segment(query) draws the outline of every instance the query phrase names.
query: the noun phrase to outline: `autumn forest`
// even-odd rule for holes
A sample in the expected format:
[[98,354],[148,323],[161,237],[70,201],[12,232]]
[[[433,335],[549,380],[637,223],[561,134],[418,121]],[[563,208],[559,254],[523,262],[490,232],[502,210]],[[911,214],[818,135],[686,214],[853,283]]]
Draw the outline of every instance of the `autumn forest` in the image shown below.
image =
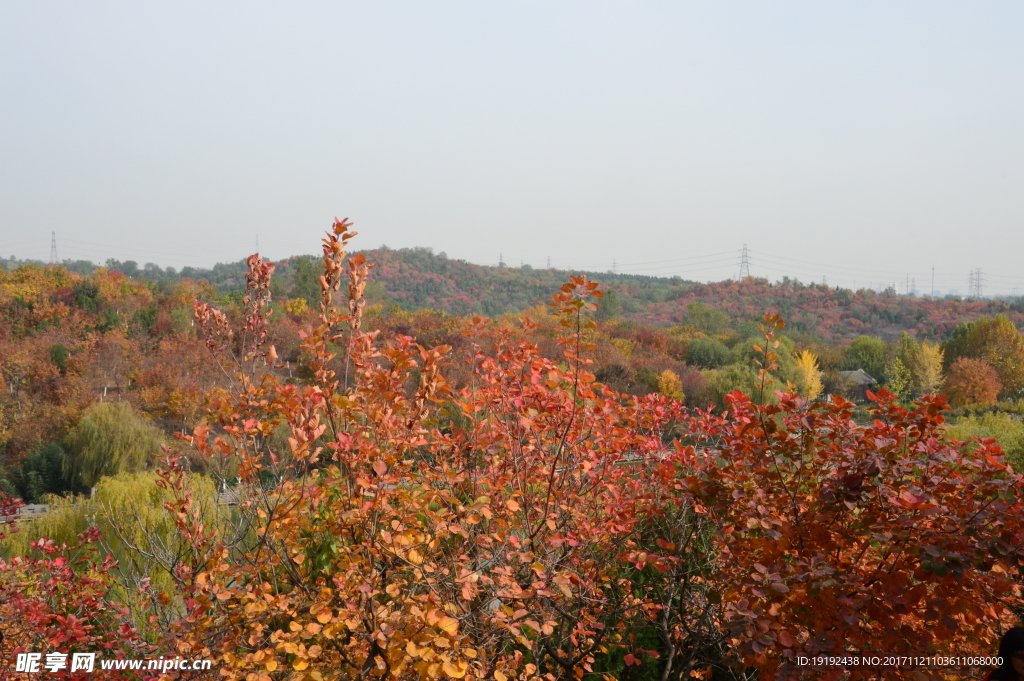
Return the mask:
[[317,254],[268,263],[259,256],[205,270],[123,262],[46,264],[0,259],[0,620],[3,674],[23,651],[95,651],[108,658],[184,657],[213,660],[210,672],[58,671],[62,678],[328,679],[679,680],[978,678],[972,669],[805,667],[799,658],[867,651],[939,656],[995,655],[1001,633],[1024,618],[1024,340],[1024,299],[930,298],[755,278],[704,283],[675,278],[470,264],[424,248],[359,250],[349,222],[335,221]]

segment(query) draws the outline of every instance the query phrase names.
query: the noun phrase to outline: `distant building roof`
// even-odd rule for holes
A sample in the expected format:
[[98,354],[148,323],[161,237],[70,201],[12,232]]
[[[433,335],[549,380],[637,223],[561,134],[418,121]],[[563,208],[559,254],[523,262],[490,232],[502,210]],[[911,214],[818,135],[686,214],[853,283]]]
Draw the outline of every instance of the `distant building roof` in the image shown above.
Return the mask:
[[842,377],[858,385],[867,386],[877,383],[877,380],[872,377],[862,369],[860,369],[853,371],[841,371],[839,372]]

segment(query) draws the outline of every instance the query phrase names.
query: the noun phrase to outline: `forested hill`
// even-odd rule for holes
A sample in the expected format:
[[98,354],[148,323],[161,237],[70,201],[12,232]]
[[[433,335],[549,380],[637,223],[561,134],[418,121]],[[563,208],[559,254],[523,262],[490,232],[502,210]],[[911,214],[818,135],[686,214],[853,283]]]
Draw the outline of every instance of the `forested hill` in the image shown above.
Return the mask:
[[611,304],[619,303],[619,312],[636,313],[651,303],[663,301],[677,294],[689,283],[677,277],[673,278],[562,270],[546,268],[485,266],[447,258],[444,253],[435,254],[428,248],[400,249],[380,249],[363,252],[367,259],[377,265],[370,278],[379,284],[390,300],[408,309],[433,308],[460,315],[475,314],[494,316],[546,303],[570,275],[584,274],[614,290],[617,295]]
[[[920,339],[943,340],[958,323],[1000,313],[1005,314],[1019,327],[1024,326],[1024,299],[972,301],[908,297],[868,290],[853,291],[786,279],[773,283],[758,278],[705,284],[664,277],[481,265],[447,257],[428,248],[392,249],[384,247],[362,252],[375,265],[367,293],[371,304],[396,305],[408,311],[431,308],[457,315],[477,314],[495,316],[543,304],[571,274],[583,274],[605,285],[607,294],[600,313],[603,318],[630,320],[658,326],[693,324],[709,330],[752,326],[767,312],[778,312],[787,320],[789,335],[836,343],[868,334],[890,340],[907,330]],[[132,277],[166,285],[183,278],[209,281],[221,295],[245,288],[245,261],[217,265],[210,269],[186,267],[180,270],[108,259],[106,267]],[[318,266],[312,256],[296,256],[278,262],[275,287],[276,296],[316,298]],[[96,266],[86,262],[63,263],[71,270],[85,274]],[[11,270],[22,262],[0,260],[0,268]]]
[[[726,281],[709,284],[683,285],[677,288],[670,299],[646,305],[628,317],[649,324],[665,326],[683,323],[702,306],[723,312],[722,326],[733,326],[758,319],[767,312],[780,313],[788,324],[787,334],[794,337],[802,335],[827,343],[853,339],[861,335],[877,336],[891,341],[906,331],[919,338],[937,341],[945,339],[959,323],[997,314],[1005,314],[1018,328],[1024,325],[1024,299],[964,301],[956,298],[936,299],[904,296],[864,289],[857,291],[789,281],[769,283],[766,279],[750,279],[742,281]],[[704,316],[708,314],[705,310],[698,313]]]
[[[821,342],[839,342],[867,334],[893,340],[906,330],[921,339],[944,340],[959,323],[1001,313],[1007,315],[1019,327],[1024,325],[1024,301],[939,299],[911,297],[865,290],[853,291],[785,279],[774,284],[759,278],[703,284],[672,278],[607,273],[585,273],[607,287],[601,316],[635,321],[658,326],[695,325],[713,332],[750,325],[749,335],[757,335],[753,325],[768,311],[782,314],[793,337],[805,336]],[[395,303],[408,310],[435,308],[453,314],[479,314],[493,316],[545,303],[572,272],[554,269],[484,266],[448,258],[425,248],[408,249],[377,249],[363,252],[377,266],[372,273],[374,302]],[[289,262],[289,274],[294,280],[295,259]]]
[[[669,299],[686,282],[679,278],[543,269],[478,265],[450,258],[429,248],[393,249],[383,248],[361,251],[365,257],[376,266],[371,275],[372,284],[367,295],[372,303],[395,304],[409,311],[431,308],[458,315],[473,314],[495,316],[546,303],[571,274],[584,274],[612,287],[621,298],[621,309],[628,313],[638,312],[650,303]],[[213,285],[219,294],[244,290],[246,265],[244,260],[231,263],[220,263],[209,269],[187,267],[177,270],[148,263],[140,267],[137,262],[109,259],[105,265],[107,269],[120,272],[131,278],[167,284],[183,279],[204,280]],[[294,256],[276,262],[277,294],[310,299],[318,295],[319,259],[313,256]],[[81,274],[89,274],[99,266],[87,261],[65,261],[62,265],[68,270]],[[6,260],[0,257],[0,269],[13,270],[24,264],[45,264],[38,261]]]

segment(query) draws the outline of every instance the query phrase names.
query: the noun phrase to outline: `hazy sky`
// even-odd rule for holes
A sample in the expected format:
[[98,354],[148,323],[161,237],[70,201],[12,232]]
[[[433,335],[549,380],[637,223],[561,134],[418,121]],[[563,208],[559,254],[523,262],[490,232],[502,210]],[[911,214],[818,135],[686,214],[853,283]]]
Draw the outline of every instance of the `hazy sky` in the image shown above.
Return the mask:
[[706,280],[735,276],[743,243],[749,246],[752,275],[861,286],[915,277],[918,290],[935,288],[966,293],[969,270],[983,268],[987,293],[1024,290],[1024,2],[744,3],[450,2],[272,3],[9,2],[0,0],[0,255],[49,259],[51,230],[57,233],[59,257],[203,266],[243,258],[256,246],[270,259],[318,251],[318,238],[335,215],[355,220],[362,248],[426,246],[472,262],[547,265],[670,275]]

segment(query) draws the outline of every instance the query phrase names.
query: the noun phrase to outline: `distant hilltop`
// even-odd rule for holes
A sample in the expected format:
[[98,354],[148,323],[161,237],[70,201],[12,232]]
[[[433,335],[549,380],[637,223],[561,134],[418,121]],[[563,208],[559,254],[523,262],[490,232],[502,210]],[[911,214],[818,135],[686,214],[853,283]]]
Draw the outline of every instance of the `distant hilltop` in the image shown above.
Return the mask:
[[[477,265],[423,247],[397,249],[383,248],[361,251],[375,265],[367,292],[370,304],[393,305],[408,311],[434,309],[455,315],[477,314],[494,317],[544,304],[570,274],[583,274],[603,284],[608,294],[601,313],[606,317],[658,326],[684,325],[703,306],[721,314],[722,326],[753,325],[765,312],[781,313],[788,322],[788,333],[825,342],[840,342],[868,334],[891,340],[905,331],[921,339],[942,340],[961,322],[1003,313],[1019,327],[1024,326],[1024,298],[966,300],[954,295],[938,298],[908,296],[865,289],[855,291],[819,284],[805,284],[787,277],[774,283],[762,278],[703,283],[678,278],[546,268]],[[145,279],[157,285],[185,279],[209,281],[221,296],[245,289],[245,262],[221,263],[211,268],[169,268],[110,259],[103,266],[134,279]],[[291,298],[316,296],[315,279],[303,282],[303,271],[315,272],[317,256],[293,256],[277,262],[275,295]],[[65,261],[61,266],[81,274],[89,274],[100,266],[88,261]],[[0,259],[0,269],[10,270],[29,264],[44,265],[36,261]]]

